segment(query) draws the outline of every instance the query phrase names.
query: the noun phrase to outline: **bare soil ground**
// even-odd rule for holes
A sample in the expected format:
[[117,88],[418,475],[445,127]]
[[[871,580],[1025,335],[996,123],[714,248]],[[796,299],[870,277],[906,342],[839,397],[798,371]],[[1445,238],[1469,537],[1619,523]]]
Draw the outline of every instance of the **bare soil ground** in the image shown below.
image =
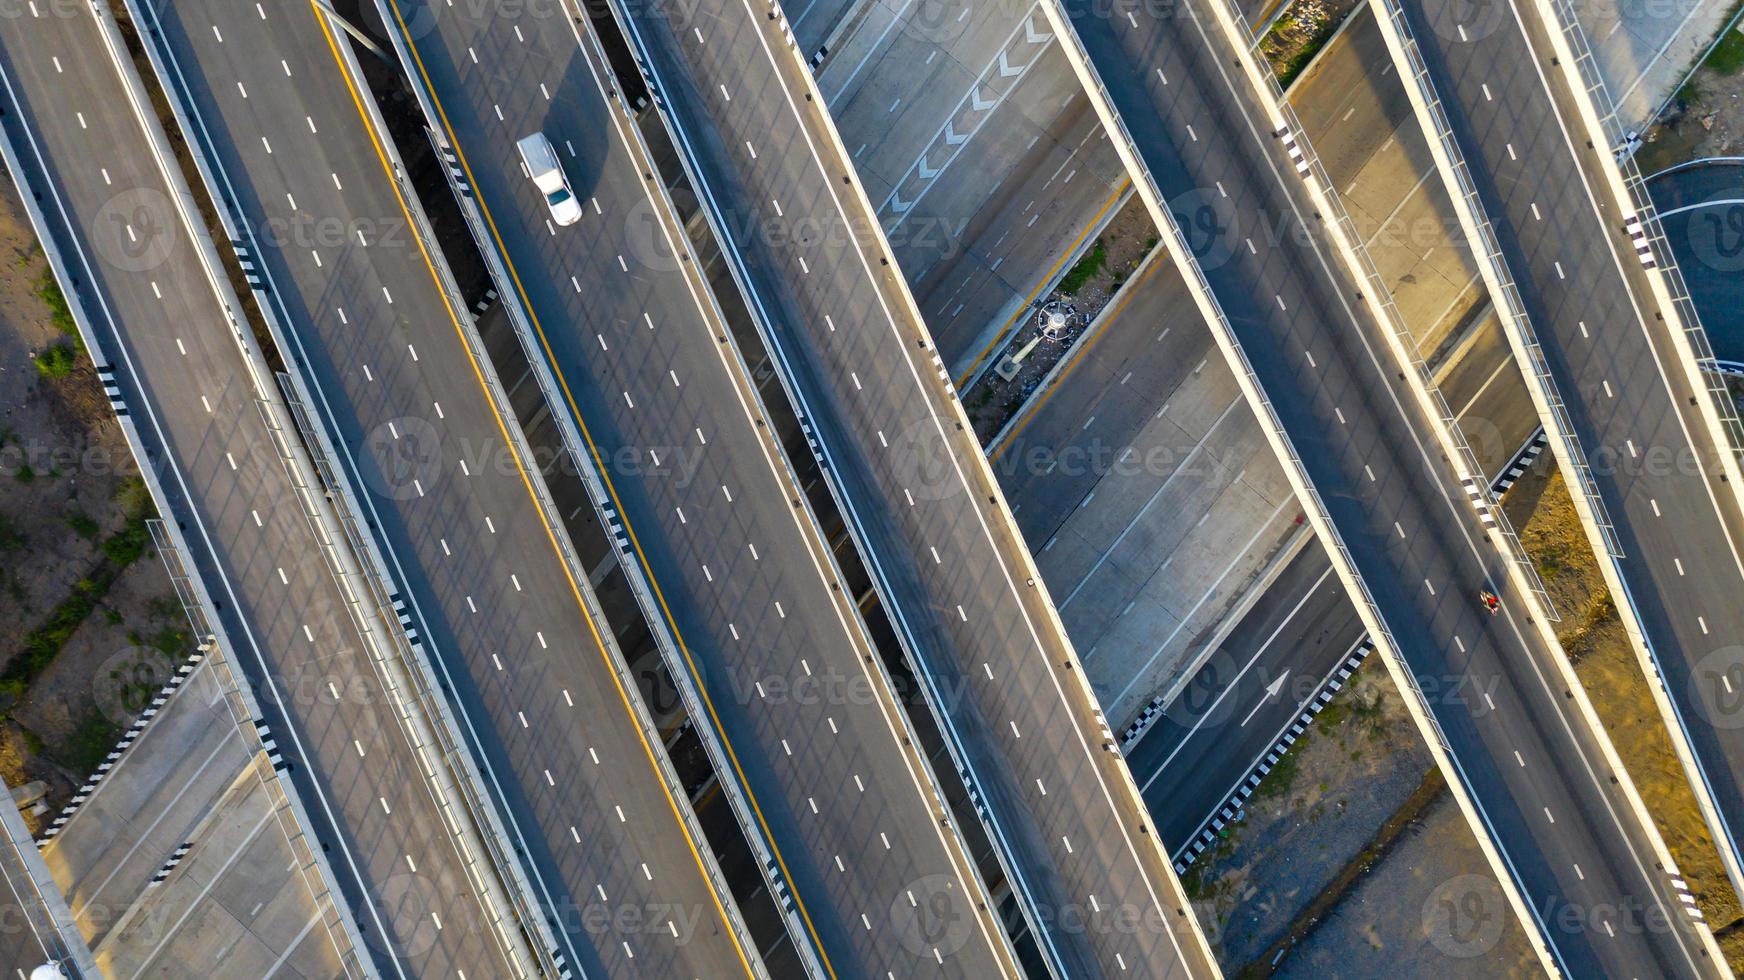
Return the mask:
[[[1439,980],[1484,980],[1539,976],[1542,969],[1517,918],[1508,910],[1468,824],[1451,794],[1443,786],[1400,834],[1384,858],[1362,868],[1361,876],[1342,899],[1280,963],[1274,975],[1284,979],[1433,977]],[[1482,916],[1461,923],[1460,931],[1448,930],[1449,906],[1459,909],[1479,908]],[[1480,894],[1488,899],[1475,905],[1464,904]]]
[[[1073,350],[1087,328],[1112,300],[1159,241],[1156,228],[1138,195],[1133,194],[1052,291],[1038,302],[1036,310],[1054,301],[1068,302],[1078,310],[1072,326],[1061,341],[1043,340],[1024,360],[1017,374],[1008,382],[990,367],[963,396],[963,402],[983,445],[994,437],[1032,395],[1048,372]],[[1016,353],[1036,337],[1040,329],[1034,308],[993,357],[992,365]]]
[[1294,922],[1338,876],[1420,786],[1433,763],[1383,666],[1376,661],[1363,665],[1303,738],[1299,739],[1249,801],[1245,818],[1232,826],[1223,842],[1189,868],[1183,880],[1226,972],[1233,976],[1259,963],[1289,933]]
[[1281,86],[1288,86],[1306,66],[1361,0],[1294,0],[1273,23],[1260,42],[1260,52],[1270,64]]
[[1561,477],[1546,455],[1505,497],[1504,508],[1520,529],[1521,542],[1534,560],[1562,619],[1557,631],[1605,727],[1734,970],[1744,972],[1744,913],[1729,883],[1634,650],[1626,636]]
[[1669,109],[1644,135],[1644,143],[1635,157],[1642,173],[1651,174],[1672,165],[1696,158],[1744,155],[1744,35],[1733,28],[1687,84],[1678,91]]
[[58,807],[97,765],[120,732],[187,650],[186,624],[165,571],[150,548],[143,524],[151,509],[129,452],[98,384],[88,357],[76,344],[10,179],[0,183],[0,624],[0,733],[0,777],[12,787],[38,778],[48,784],[48,806]]

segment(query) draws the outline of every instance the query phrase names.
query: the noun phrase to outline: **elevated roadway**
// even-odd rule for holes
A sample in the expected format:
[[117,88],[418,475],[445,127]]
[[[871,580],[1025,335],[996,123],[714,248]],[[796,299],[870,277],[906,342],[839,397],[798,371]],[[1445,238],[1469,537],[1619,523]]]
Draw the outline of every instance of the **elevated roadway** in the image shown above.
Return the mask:
[[[1420,120],[1440,151],[1441,177],[1461,207],[1475,250],[1491,264],[1486,276],[1526,376],[1544,389],[1537,402],[1594,547],[1735,888],[1744,891],[1739,815],[1744,813],[1744,705],[1732,687],[1744,672],[1744,525],[1734,448],[1714,425],[1707,386],[1692,382],[1677,332],[1694,327],[1694,306],[1669,301],[1682,284],[1668,242],[1632,238],[1633,229],[1658,222],[1615,195],[1614,161],[1592,144],[1577,101],[1590,96],[1571,89],[1538,4],[1496,5],[1467,16],[1446,6],[1405,1],[1377,4],[1396,62],[1411,87]],[[1602,86],[1590,97],[1608,99]]]
[[180,0],[140,15],[205,157],[207,177],[259,272],[258,298],[272,313],[287,355],[309,382],[310,402],[334,437],[340,459],[386,549],[424,639],[450,685],[514,842],[529,864],[540,911],[560,934],[568,963],[590,976],[761,975],[762,969],[703,837],[582,569],[559,543],[564,531],[553,513],[445,263],[409,190],[338,27],[314,3],[255,10],[235,3]]
[[[1386,295],[1372,295],[1344,229],[1326,224],[1333,201],[1304,144],[1262,86],[1229,10],[1201,0],[1158,14],[1150,7],[1121,3],[1110,9],[1067,3],[1062,30],[1075,30],[1091,87],[1121,141],[1176,260],[1192,264],[1196,298],[1296,479],[1310,516],[1416,717],[1547,968],[1569,974],[1712,975],[1723,971],[1709,938],[1682,914],[1665,850],[1572,674],[1506,530],[1455,448],[1433,398],[1406,374],[1420,369],[1414,350],[1401,350]],[[1487,587],[1503,596],[1500,614],[1486,615],[1476,595]],[[1185,216],[1194,218],[1191,239],[1180,235]],[[1110,90],[1098,79],[1125,80]]]
[[142,465],[161,485],[160,501],[185,529],[193,574],[210,584],[220,620],[280,742],[344,900],[354,913],[367,970],[394,977],[438,975],[526,976],[533,958],[507,913],[494,872],[480,864],[445,768],[432,768],[428,727],[386,633],[394,627],[363,594],[362,573],[316,491],[308,462],[294,445],[290,417],[264,370],[238,299],[230,289],[105,7],[34,7],[0,23],[0,68],[14,169],[86,337],[86,345],[125,428],[136,432]]
[[777,7],[745,0],[712,0],[683,25],[635,7],[614,6],[648,68],[664,112],[790,396],[815,435],[834,492],[874,578],[1009,876],[1050,970],[1061,976],[1114,975],[1141,968],[1156,976],[1210,976],[1217,970],[1062,627],[953,390],[953,386],[881,232],[878,221]]
[[[753,845],[767,848],[764,872],[790,919],[790,930],[816,972],[833,976],[989,977],[1015,974],[1015,961],[987,891],[974,870],[830,553],[786,464],[665,191],[584,19],[541,15],[546,6],[484,13],[420,0],[384,4],[401,55],[450,158],[479,238],[580,464],[598,473],[596,505],[611,525],[681,691],[687,693]],[[516,140],[537,130],[552,140],[585,210],[579,223],[559,229],[517,159]]]

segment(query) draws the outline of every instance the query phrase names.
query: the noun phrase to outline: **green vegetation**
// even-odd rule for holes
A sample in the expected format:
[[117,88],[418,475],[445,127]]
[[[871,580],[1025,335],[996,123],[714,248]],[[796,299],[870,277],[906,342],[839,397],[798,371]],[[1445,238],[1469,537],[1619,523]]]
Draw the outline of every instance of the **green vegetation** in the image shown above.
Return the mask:
[[64,521],[68,527],[81,537],[87,539],[94,539],[100,529],[96,521],[81,511],[73,510],[65,516]]
[[77,338],[77,327],[67,302],[51,270],[45,267],[40,277],[34,292],[49,310],[51,325],[65,336]]
[[121,567],[126,567],[143,555],[150,541],[149,533],[145,525],[145,520],[142,515],[139,519],[131,521],[119,531],[105,539],[100,546],[105,555],[114,563]]
[[44,622],[26,636],[0,674],[0,692],[20,697],[27,689],[31,682],[47,668],[78,629],[98,608],[115,582],[126,568],[143,555],[150,541],[146,521],[152,514],[148,498],[135,497],[125,483],[116,496],[126,502],[127,518],[122,528],[102,541],[98,547],[105,557],[90,574],[76,583],[71,593],[50,611]]
[[1744,69],[1744,34],[1735,28],[1726,31],[1704,63],[1704,68],[1722,76],[1731,76]]
[[94,707],[88,707],[85,713],[56,754],[63,765],[76,772],[92,772],[114,747],[122,732],[121,727],[115,724]]
[[1097,275],[1101,272],[1107,260],[1107,253],[1102,240],[1098,238],[1087,253],[1059,281],[1058,290],[1069,295],[1077,293]]
[[40,376],[55,379],[67,377],[77,365],[77,352],[73,345],[59,343],[50,346],[33,359]]
[[18,528],[16,522],[8,515],[0,513],[0,552],[16,551],[26,543],[27,539],[23,532]]
[[1316,20],[1300,20],[1291,12],[1285,12],[1275,20],[1260,44],[1262,52],[1277,78],[1279,86],[1287,89],[1336,31],[1341,22],[1336,16],[1325,16]]

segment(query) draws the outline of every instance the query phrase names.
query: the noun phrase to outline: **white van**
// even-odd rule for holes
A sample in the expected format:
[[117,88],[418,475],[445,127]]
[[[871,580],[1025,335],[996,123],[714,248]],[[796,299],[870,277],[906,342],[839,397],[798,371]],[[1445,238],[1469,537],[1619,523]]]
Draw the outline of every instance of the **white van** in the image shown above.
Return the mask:
[[559,225],[570,225],[579,220],[583,211],[571,189],[551,143],[542,133],[535,133],[518,140],[517,148],[528,174],[544,197],[553,219]]

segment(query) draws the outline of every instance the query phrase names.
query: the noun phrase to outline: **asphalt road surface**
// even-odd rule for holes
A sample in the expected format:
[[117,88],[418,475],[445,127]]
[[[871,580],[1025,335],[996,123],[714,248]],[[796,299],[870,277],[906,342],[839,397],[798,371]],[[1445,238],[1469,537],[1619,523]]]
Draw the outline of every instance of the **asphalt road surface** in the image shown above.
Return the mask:
[[1744,362],[1744,210],[1744,158],[1697,161],[1653,175],[1647,185],[1718,358]]
[[1465,10],[1408,0],[1402,5],[1421,50],[1525,308],[1591,468],[1622,553],[1617,566],[1675,713],[1666,722],[1689,742],[1700,773],[1691,780],[1718,808],[1713,837],[1738,866],[1744,815],[1744,701],[1736,688],[1744,670],[1744,513],[1736,488],[1725,482],[1719,461],[1731,448],[1715,442],[1695,406],[1708,392],[1692,389],[1647,278],[1598,170],[1602,158],[1587,147],[1574,102],[1535,9],[1502,4]]
[[[266,424],[233,328],[237,299],[208,275],[139,117],[135,115],[89,6],[58,6],[0,20],[0,64],[9,86],[4,124],[25,160],[20,182],[40,195],[54,238],[73,267],[69,292],[85,307],[149,453],[167,491],[169,512],[187,527],[196,570],[211,586],[240,663],[260,689],[260,702],[280,740],[345,897],[383,976],[506,976],[515,970],[472,886],[401,722],[328,565]],[[281,426],[290,425],[281,404],[274,409]]]
[[[822,445],[841,503],[947,734],[1050,964],[1069,976],[1113,975],[1142,963],[1158,976],[1207,975],[1214,967],[1048,598],[898,270],[875,236],[872,204],[854,190],[854,177],[777,15],[743,0],[717,0],[702,5],[688,26],[637,11],[629,15],[685,149],[789,386]],[[806,230],[789,238],[770,231],[790,219]]]
[[[1067,6],[1092,63],[1103,78],[1132,80],[1109,93],[1162,200],[1193,221],[1189,241],[1217,300],[1375,602],[1394,648],[1417,679],[1457,770],[1450,775],[1467,789],[1562,966],[1571,974],[1702,974],[1715,971],[1655,863],[1651,832],[1612,783],[1598,735],[1565,702],[1553,642],[1525,618],[1532,606],[1505,581],[1504,557],[1491,545],[1383,342],[1382,325],[1349,298],[1358,293],[1319,231],[1305,221],[1309,200],[1246,77],[1233,69],[1227,38],[1204,3],[1188,3],[1159,18],[1150,8],[1125,4],[1093,15],[1077,2]],[[1475,597],[1487,585],[1504,596],[1501,615],[1487,615]],[[1567,906],[1580,914],[1550,918]]]
[[732,898],[714,887],[719,876],[640,702],[615,665],[620,659],[585,580],[555,547],[556,526],[532,494],[537,476],[505,436],[514,424],[485,389],[485,364],[467,343],[440,259],[421,238],[356,82],[339,56],[340,32],[310,3],[272,7],[263,18],[251,7],[218,0],[182,0],[158,12],[164,47],[243,223],[255,230],[251,245],[271,284],[272,303],[372,512],[434,649],[444,658],[508,819],[534,868],[535,893],[564,938],[569,961],[590,976],[662,977],[751,972],[757,954],[743,940]]
[[[572,415],[608,482],[635,558],[659,598],[665,623],[707,708],[697,722],[713,726],[730,754],[723,777],[744,787],[755,813],[751,829],[775,846],[776,873],[797,902],[805,942],[836,975],[993,977],[1011,971],[1009,947],[909,732],[851,602],[763,419],[755,391],[689,255],[674,257],[675,220],[642,176],[651,169],[624,129],[629,123],[604,86],[605,70],[566,19],[540,15],[541,6],[480,16],[457,7],[400,2],[395,25],[412,45],[417,76],[433,95],[501,256],[513,277],[511,299],[524,305]],[[538,130],[552,139],[586,213],[577,225],[557,229],[516,158],[515,141]]]

